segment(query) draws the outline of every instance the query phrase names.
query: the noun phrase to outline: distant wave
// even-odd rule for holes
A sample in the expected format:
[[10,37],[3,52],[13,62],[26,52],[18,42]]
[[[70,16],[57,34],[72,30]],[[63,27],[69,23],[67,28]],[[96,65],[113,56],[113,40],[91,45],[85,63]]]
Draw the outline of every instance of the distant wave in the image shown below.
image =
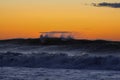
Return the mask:
[[59,54],[50,54],[46,53],[34,54],[26,54],[18,53],[6,52],[8,53],[3,53],[5,54],[0,53],[0,67],[29,67],[36,68],[40,67],[47,68],[57,68],[74,69],[91,69],[108,70],[120,70],[120,57],[110,56],[111,55],[107,56],[90,56],[86,54],[81,56],[69,56],[66,54],[61,53]]
[[10,52],[15,52],[13,53],[18,52],[27,54],[36,53],[42,52],[51,53],[65,53],[69,55],[80,55],[84,54],[88,53],[86,54],[102,55],[106,55],[111,54],[116,55],[120,55],[120,42],[114,41],[97,40],[73,40],[69,42],[69,40],[66,44],[66,42],[60,42],[59,44],[59,41],[55,42],[57,41],[52,41],[52,44],[50,40],[50,44],[40,44],[39,39],[11,39],[9,40],[0,40],[0,50],[1,54],[3,51],[4,53],[9,51]]

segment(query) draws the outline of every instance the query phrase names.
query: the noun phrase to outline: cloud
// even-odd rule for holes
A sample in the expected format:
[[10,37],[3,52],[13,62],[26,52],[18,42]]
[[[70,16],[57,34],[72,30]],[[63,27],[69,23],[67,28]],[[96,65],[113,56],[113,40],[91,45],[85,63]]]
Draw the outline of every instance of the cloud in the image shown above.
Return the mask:
[[98,3],[92,3],[93,6],[100,7],[107,7],[116,8],[120,8],[120,3],[111,3],[104,2],[100,3],[96,4]]

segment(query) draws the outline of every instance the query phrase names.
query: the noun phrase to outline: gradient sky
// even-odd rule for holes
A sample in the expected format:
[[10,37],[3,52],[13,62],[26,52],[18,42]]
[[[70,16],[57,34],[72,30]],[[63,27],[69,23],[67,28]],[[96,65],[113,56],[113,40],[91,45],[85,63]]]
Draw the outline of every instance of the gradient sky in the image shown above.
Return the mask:
[[120,3],[120,0],[0,0],[0,39],[19,38],[34,38],[39,37],[39,32],[48,31],[70,31],[75,32],[75,37],[79,38],[90,39],[101,39],[112,40],[116,40],[120,41],[120,8],[102,7],[98,7],[92,6],[92,3],[99,3],[103,2],[114,3]]

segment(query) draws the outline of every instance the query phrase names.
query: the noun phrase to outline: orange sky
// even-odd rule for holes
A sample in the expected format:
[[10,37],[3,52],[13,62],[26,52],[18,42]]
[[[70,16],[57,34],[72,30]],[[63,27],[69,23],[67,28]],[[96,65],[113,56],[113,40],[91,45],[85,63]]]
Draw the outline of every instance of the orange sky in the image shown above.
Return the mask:
[[[17,38],[28,38],[39,37],[39,32],[44,31],[68,31],[77,32],[77,34],[75,33],[77,38],[93,39],[97,39],[116,40],[120,40],[120,36],[119,38],[120,32],[120,8],[100,7],[91,6],[91,3],[96,2],[94,3],[98,3],[104,1],[109,1],[107,0],[90,0],[92,1],[86,0],[59,0],[61,1],[55,0],[0,0],[0,39]],[[120,2],[119,0],[111,0],[108,2]]]

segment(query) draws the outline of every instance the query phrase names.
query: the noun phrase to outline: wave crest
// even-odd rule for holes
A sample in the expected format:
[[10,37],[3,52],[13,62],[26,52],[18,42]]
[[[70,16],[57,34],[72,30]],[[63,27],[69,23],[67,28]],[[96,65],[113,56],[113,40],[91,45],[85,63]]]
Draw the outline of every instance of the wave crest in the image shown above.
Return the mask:
[[0,66],[2,67],[6,66],[4,67],[29,67],[36,68],[40,67],[47,68],[57,68],[74,69],[94,69],[111,70],[120,70],[120,59],[119,57],[111,56],[112,55],[106,56],[91,56],[84,54],[86,55],[78,56],[69,56],[66,54],[61,53],[59,54],[50,54],[46,53],[34,54],[28,54],[16,53],[8,52],[6,53],[0,53]]

